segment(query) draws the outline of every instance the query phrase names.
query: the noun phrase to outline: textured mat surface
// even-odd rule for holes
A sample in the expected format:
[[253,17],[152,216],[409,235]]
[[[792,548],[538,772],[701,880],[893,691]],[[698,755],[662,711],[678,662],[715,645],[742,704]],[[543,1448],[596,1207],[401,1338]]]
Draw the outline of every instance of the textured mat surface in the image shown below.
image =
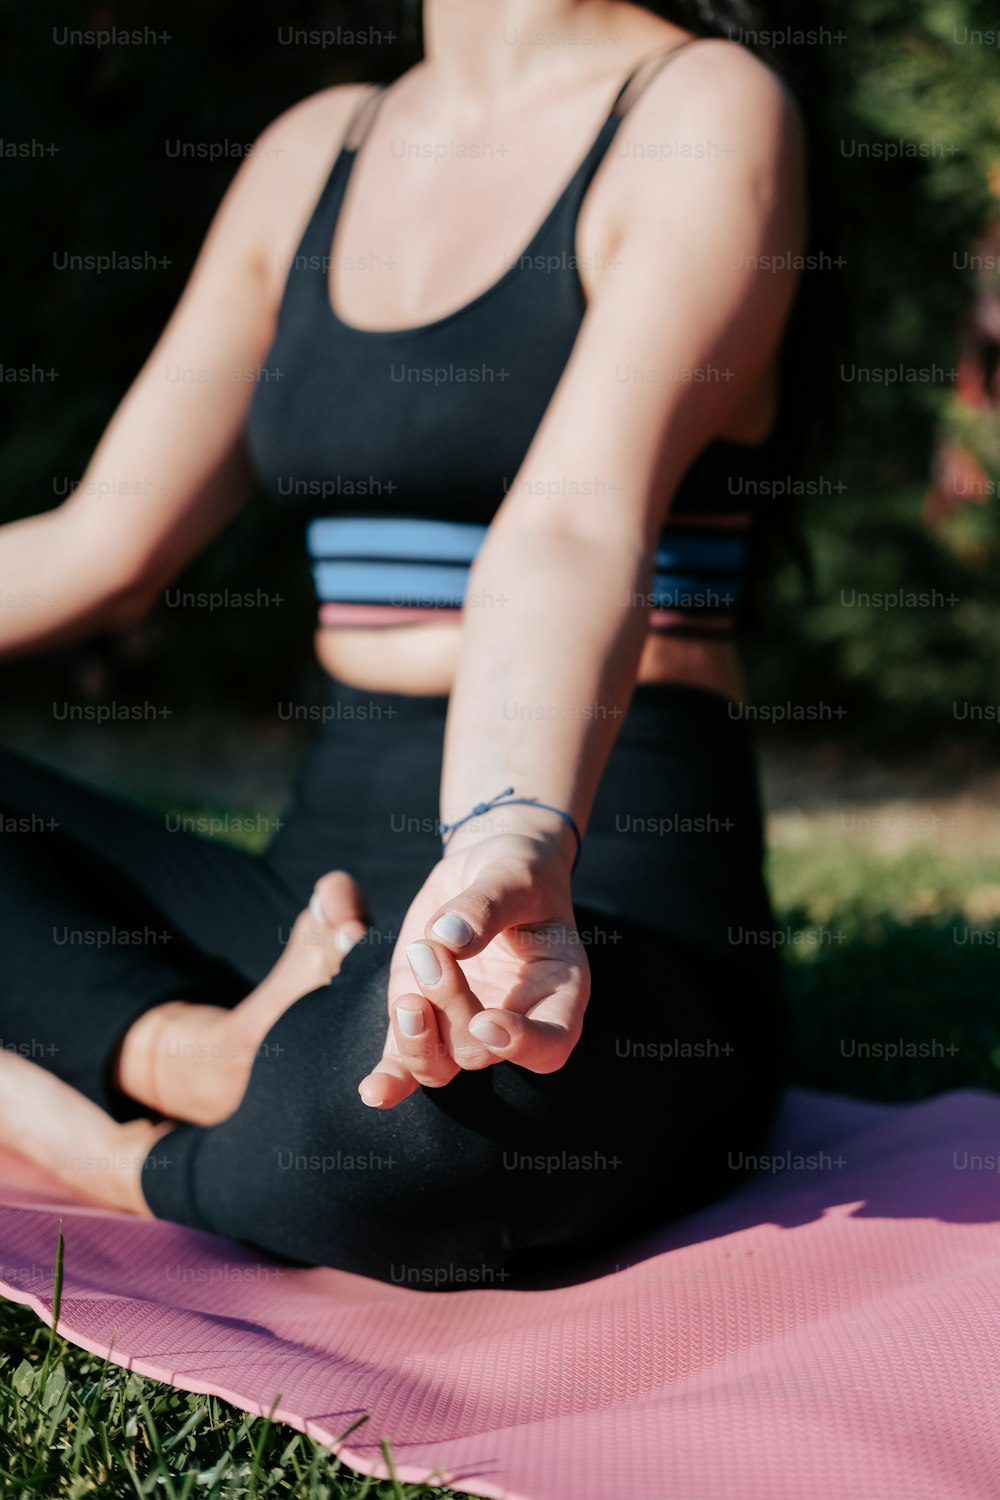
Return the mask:
[[622,1250],[611,1264],[577,1273],[575,1284],[531,1290],[481,1289],[445,1294],[381,1284],[338,1272],[277,1267],[215,1236],[68,1204],[14,1158],[0,1159],[0,1289],[49,1318],[56,1230],[63,1221],[66,1271],[59,1330],[81,1346],[186,1389],[214,1392],[251,1411],[269,1410],[330,1443],[360,1414],[371,1414],[340,1451],[357,1468],[380,1472],[379,1438],[390,1438],[402,1479],[421,1482],[431,1473],[482,1495],[515,1500],[998,1500],[1000,1472],[1000,1097],[966,1090],[911,1106],[884,1106],[798,1092],[788,1096],[764,1170],[732,1197]]

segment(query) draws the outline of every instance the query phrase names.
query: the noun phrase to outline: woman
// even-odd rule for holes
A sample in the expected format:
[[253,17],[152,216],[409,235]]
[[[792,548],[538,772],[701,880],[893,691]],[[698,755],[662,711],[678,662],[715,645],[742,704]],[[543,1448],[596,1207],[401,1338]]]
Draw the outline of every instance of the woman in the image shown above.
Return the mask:
[[[232,182],[174,316],[104,434],[78,492],[57,510],[0,532],[0,579],[30,598],[0,626],[9,655],[138,619],[261,480],[304,517],[321,607],[316,654],[330,681],[326,729],[301,772],[286,822],[262,858],[167,830],[146,816],[5,754],[2,1144],[27,1153],[88,1199],[243,1238],[278,1256],[420,1285],[459,1286],[505,1278],[667,1219],[724,1190],[766,1131],[780,1086],[782,1022],[765,885],[756,776],[734,636],[754,537],[777,452],[778,357],[793,290],[804,215],[798,113],[775,73],[733,40],[706,38],[642,6],[593,0],[427,0],[424,60],[387,88],[335,87],[307,99],[271,124]],[[99,479],[151,474],[154,497],[123,505]],[[165,380],[170,367],[208,369],[205,381]]]

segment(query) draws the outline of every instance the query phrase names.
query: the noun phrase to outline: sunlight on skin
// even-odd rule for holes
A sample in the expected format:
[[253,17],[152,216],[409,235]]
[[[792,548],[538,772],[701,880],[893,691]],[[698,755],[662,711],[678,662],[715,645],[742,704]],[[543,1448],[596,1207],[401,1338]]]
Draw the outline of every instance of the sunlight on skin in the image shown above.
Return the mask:
[[[561,822],[557,831],[496,835],[462,847],[460,828],[405,914],[388,976],[389,1021],[383,1054],[359,1085],[361,1099],[372,1108],[393,1109],[419,1086],[442,1087],[461,1069],[478,1069],[506,1060],[540,1073],[561,1068],[579,1036],[590,990],[589,967],[576,925],[569,885],[573,840]],[[536,814],[543,824],[553,818],[542,809]]]
[[319,881],[309,907],[299,915],[278,963],[258,988],[234,1011],[176,1001],[154,1008],[133,1025],[118,1056],[116,1080],[133,1097],[167,1119],[118,1122],[79,1091],[35,1063],[10,1051],[0,1051],[0,1147],[32,1162],[84,1201],[152,1217],[141,1191],[141,1165],[158,1140],[180,1120],[213,1125],[233,1112],[242,1098],[257,1049],[270,1027],[296,1000],[327,983],[338,972],[344,955],[365,931],[363,899],[355,881],[342,872],[332,872]]
[[27,1158],[90,1202],[152,1218],[139,1186],[144,1158],[175,1122],[143,1119],[119,1123],[80,1092],[30,1060],[8,1051],[0,1051],[0,1146]]
[[268,1031],[294,1002],[327,983],[338,973],[344,956],[365,932],[367,919],[363,896],[356,882],[343,871],[333,871],[318,880],[309,906],[297,917],[287,943],[274,968],[248,997],[232,1010],[179,1000],[156,1006],[138,1018],[125,1037],[115,1065],[114,1080],[126,1094],[157,1112],[205,1126],[227,1119],[238,1106],[244,1094],[255,1057]]

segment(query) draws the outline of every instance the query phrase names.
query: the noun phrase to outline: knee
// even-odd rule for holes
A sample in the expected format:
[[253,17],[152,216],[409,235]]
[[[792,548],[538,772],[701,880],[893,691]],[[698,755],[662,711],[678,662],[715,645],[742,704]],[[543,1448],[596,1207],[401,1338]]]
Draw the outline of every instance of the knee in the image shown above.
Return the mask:
[[265,1156],[265,1170],[245,1182],[253,1223],[280,1221],[289,1227],[276,1247],[296,1257],[394,1283],[429,1288],[482,1284],[501,1277],[508,1253],[507,1217],[498,1184],[502,1152],[495,1141],[471,1131],[441,1108],[436,1091],[419,1090],[391,1112],[366,1107],[353,1086],[332,1096],[325,1109],[318,1099],[288,1115],[276,1129]]
[[[442,1091],[418,1091],[392,1111],[373,1110],[362,1102],[356,1086],[371,1064],[370,1046],[381,1048],[385,1027],[384,986],[379,1001],[379,1031],[367,1027],[364,1047],[354,1025],[336,1015],[340,1006],[366,1004],[359,984],[337,996],[338,981],[298,1002],[264,1040],[242,1103],[229,1119],[207,1130],[184,1126],[157,1147],[165,1171],[148,1170],[152,1212],[222,1234],[299,1263],[330,1266],[393,1283],[433,1288],[501,1284],[509,1238],[498,1186],[502,1149],[495,1132],[476,1129],[477,1104],[470,1094],[489,1090],[490,1082],[483,1074],[464,1074]],[[387,959],[372,955],[355,962],[353,949],[344,967],[355,977],[383,972]]]
[[503,1218],[489,1207],[485,1173],[464,1171],[458,1182],[444,1153],[431,1159],[374,1134],[356,1132],[348,1139],[310,1127],[280,1131],[268,1149],[255,1151],[225,1173],[225,1179],[199,1185],[200,1204],[211,1194],[210,1228],[301,1264],[327,1266],[388,1282],[439,1289],[452,1285],[486,1284],[502,1275],[509,1248]]

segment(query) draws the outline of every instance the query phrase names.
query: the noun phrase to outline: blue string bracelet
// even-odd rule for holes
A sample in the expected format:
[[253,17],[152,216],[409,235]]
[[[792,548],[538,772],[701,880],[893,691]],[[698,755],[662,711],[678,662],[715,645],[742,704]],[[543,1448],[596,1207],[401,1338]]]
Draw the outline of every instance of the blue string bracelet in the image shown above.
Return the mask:
[[568,812],[550,804],[543,803],[534,798],[514,797],[514,787],[509,787],[487,801],[478,803],[464,816],[450,823],[438,822],[437,828],[445,849],[454,832],[465,823],[499,806],[516,805],[526,805],[550,811],[561,817],[572,828],[576,841],[576,851],[571,869],[575,869],[581,853],[582,839],[577,823]]

